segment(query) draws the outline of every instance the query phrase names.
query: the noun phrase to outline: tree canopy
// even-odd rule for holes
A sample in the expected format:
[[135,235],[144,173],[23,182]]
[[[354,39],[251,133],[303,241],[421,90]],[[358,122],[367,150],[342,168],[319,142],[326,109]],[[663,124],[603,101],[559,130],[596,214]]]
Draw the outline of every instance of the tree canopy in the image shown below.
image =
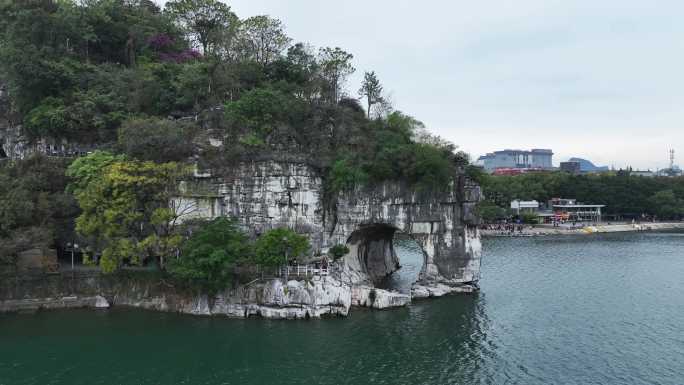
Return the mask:
[[[180,180],[187,172],[183,167],[175,163],[161,163],[120,160],[109,154],[96,153],[75,162],[68,168],[68,174],[75,178],[75,196],[82,211],[76,222],[76,228],[79,233],[88,238],[91,256],[101,255],[100,265],[106,273],[117,269],[125,262],[132,264],[141,264],[147,257],[159,258],[160,264],[164,264],[164,258],[175,254],[180,246],[182,239],[174,230],[180,213],[171,206],[171,199]],[[94,166],[105,163],[104,167]]]
[[[27,235],[31,223],[39,224],[40,244],[62,245],[60,205],[70,208],[67,219],[74,222],[91,256],[99,256],[102,267],[110,272],[125,264],[156,258],[162,263],[182,251],[183,236],[174,228],[175,214],[171,197],[178,182],[195,163],[218,171],[244,161],[297,157],[319,172],[325,185],[324,198],[332,202],[339,192],[389,180],[408,184],[422,191],[447,190],[458,167],[468,160],[454,145],[426,134],[424,126],[411,116],[392,109],[374,72],[367,72],[358,96],[348,91],[348,80],[355,71],[353,54],[340,47],[316,47],[290,39],[283,21],[263,15],[240,19],[225,2],[217,0],[169,0],[162,9],[150,0],[62,0],[0,1],[0,85],[5,91],[0,108],[31,144],[72,145],[89,155],[46,169],[59,173],[59,191],[27,182],[38,171],[32,168],[25,177],[7,181],[2,199],[20,202],[4,206],[0,235],[10,240],[20,228]],[[266,234],[259,244],[261,263],[273,263],[281,251],[269,249]],[[291,256],[302,254],[305,244],[292,234],[277,234],[289,239]],[[8,176],[37,159],[8,166]]]
[[245,234],[239,229],[234,221],[225,217],[221,217],[205,223],[189,237],[183,246],[179,257],[170,259],[168,271],[178,279],[196,285],[201,289],[210,292],[215,292],[225,288],[230,283],[235,265],[242,260],[248,260],[251,255],[251,246]]
[[285,228],[275,228],[261,235],[255,242],[255,262],[263,266],[277,266],[287,264],[287,262],[302,256],[308,251],[310,247],[308,239],[304,235],[300,235],[289,229]]
[[662,219],[677,219],[683,216],[682,205],[684,197],[684,177],[672,178],[666,177],[650,178],[630,175],[629,172],[607,173],[591,175],[576,175],[560,172],[551,172],[547,173],[534,173],[515,176],[499,176],[487,175],[481,177],[481,185],[488,202],[485,206],[490,208],[492,204],[502,208],[508,208],[512,200],[518,199],[545,202],[555,197],[576,199],[582,203],[606,205],[604,212],[608,214],[636,217],[644,214],[655,215]]

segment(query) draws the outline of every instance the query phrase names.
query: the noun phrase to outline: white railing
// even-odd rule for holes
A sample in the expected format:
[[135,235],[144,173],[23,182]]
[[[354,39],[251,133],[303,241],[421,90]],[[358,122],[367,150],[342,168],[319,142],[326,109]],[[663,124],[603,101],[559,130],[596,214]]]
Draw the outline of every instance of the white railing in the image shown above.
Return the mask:
[[329,267],[317,267],[314,265],[295,265],[293,266],[281,266],[277,271],[277,275],[281,277],[284,276],[304,277],[315,276],[329,276]]

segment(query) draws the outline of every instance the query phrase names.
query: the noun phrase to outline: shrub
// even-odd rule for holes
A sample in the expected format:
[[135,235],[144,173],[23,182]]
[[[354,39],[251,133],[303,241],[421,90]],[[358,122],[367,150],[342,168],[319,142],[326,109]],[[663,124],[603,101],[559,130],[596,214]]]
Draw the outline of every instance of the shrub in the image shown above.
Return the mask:
[[204,290],[213,293],[225,288],[231,280],[233,266],[241,260],[249,257],[251,251],[246,235],[241,232],[234,221],[225,217],[221,217],[202,224],[198,230],[189,238],[182,249],[180,257],[170,262],[168,268],[169,273],[175,278],[199,287]]
[[309,250],[310,246],[307,237],[298,234],[290,229],[282,228],[276,228],[269,231],[259,237],[255,243],[255,262],[260,265],[265,266],[276,266],[281,265],[292,259],[302,256]]
[[125,154],[134,159],[159,162],[183,161],[193,154],[194,148],[192,141],[194,128],[191,124],[183,123],[166,119],[152,118],[140,118],[127,120],[118,131],[118,147]]
[[523,223],[528,224],[538,224],[539,222],[539,218],[537,214],[529,212],[525,212],[520,215],[520,218]]
[[344,256],[350,252],[349,248],[345,245],[339,244],[334,246],[329,250],[329,254],[333,257],[334,261]]

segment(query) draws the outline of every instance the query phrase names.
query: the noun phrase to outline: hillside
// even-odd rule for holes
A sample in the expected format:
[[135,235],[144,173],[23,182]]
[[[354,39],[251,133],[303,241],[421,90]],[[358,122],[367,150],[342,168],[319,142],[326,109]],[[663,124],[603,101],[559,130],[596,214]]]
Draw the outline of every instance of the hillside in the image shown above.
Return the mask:
[[[0,115],[0,136],[5,162],[0,172],[8,182],[0,193],[5,204],[0,236],[7,257],[30,245],[61,248],[78,237],[95,253],[158,255],[179,250],[175,230],[163,225],[174,217],[167,209],[177,182],[189,178],[188,168],[211,169],[216,176],[241,162],[267,159],[294,160],[308,164],[323,179],[326,201],[331,202],[339,192],[393,180],[427,193],[445,191],[452,187],[457,169],[469,160],[452,144],[430,134],[418,120],[393,108],[386,100],[378,75],[367,70],[362,84],[349,88],[346,79],[355,71],[352,54],[336,46],[318,48],[290,39],[282,21],[264,15],[240,19],[226,4],[213,0],[169,0],[163,9],[150,0],[124,0],[68,1],[0,1]],[[48,173],[53,183],[46,187],[40,178]],[[7,202],[31,202],[23,207]],[[51,159],[28,159],[41,154]]]

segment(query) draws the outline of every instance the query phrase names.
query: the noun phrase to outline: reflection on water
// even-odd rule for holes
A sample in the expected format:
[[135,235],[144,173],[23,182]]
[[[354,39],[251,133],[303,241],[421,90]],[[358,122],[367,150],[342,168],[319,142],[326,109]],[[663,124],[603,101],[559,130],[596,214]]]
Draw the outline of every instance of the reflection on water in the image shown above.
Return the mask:
[[197,317],[129,310],[42,312],[36,315],[0,315],[0,384],[303,384],[651,384],[680,385],[684,374],[684,237],[678,235],[652,234],[602,234],[592,237],[501,238],[484,240],[482,292],[475,295],[455,296],[434,300],[416,301],[410,307],[389,311],[354,310],[349,318],[303,321],[237,320]]
[[380,288],[391,290],[395,290],[401,293],[409,294],[413,283],[417,280],[424,262],[424,258],[422,250],[419,244],[408,235],[401,233],[395,233],[393,240],[393,245],[395,252],[398,256],[401,267],[398,271],[389,276],[376,286]]

